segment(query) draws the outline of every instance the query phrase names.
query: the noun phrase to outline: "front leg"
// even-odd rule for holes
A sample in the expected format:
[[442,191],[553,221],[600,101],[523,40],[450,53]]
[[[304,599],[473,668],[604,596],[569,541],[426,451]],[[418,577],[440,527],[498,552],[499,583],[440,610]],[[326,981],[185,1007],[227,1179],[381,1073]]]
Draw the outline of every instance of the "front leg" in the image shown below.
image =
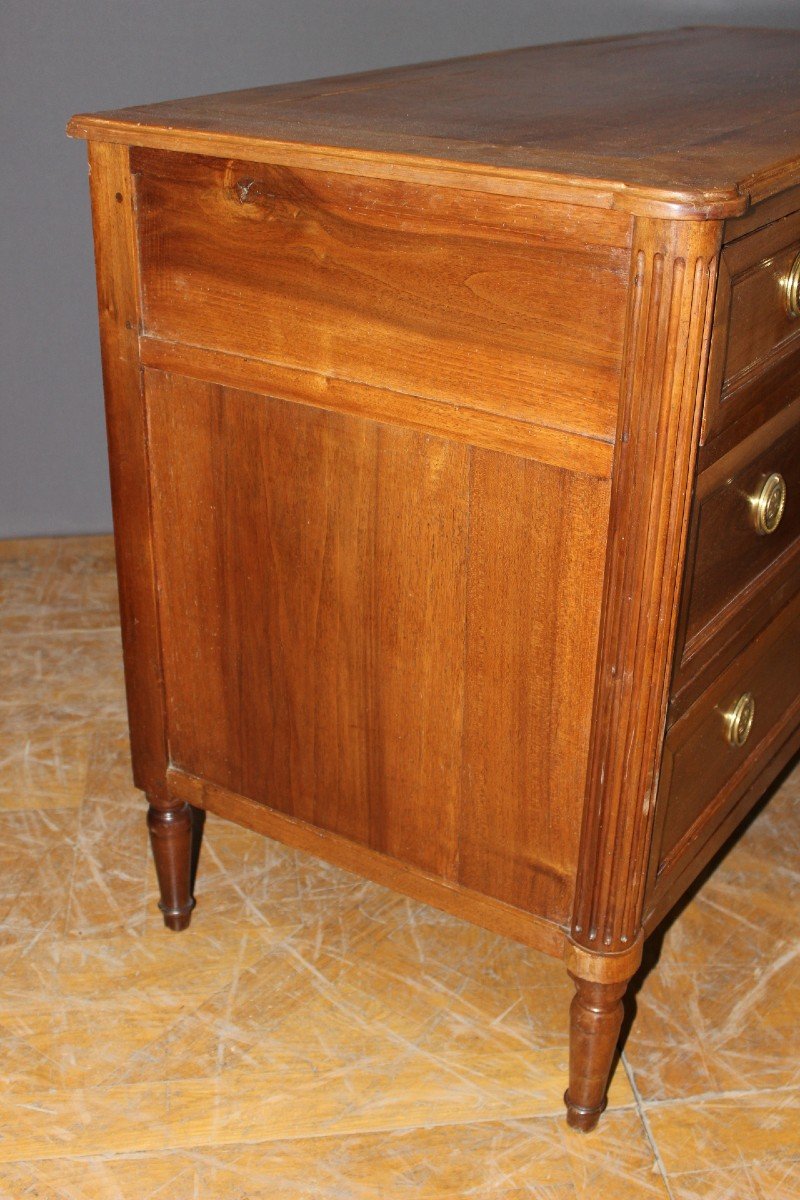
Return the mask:
[[569,1086],[564,1098],[567,1108],[567,1121],[570,1126],[587,1133],[595,1127],[607,1101],[607,1089],[623,1018],[623,998],[629,981],[602,983],[584,979],[570,972],[577,989],[570,1008],[570,1051]]
[[147,821],[160,892],[159,907],[163,914],[165,926],[175,931],[184,930],[189,924],[195,903],[192,893],[192,811],[188,802],[164,800],[150,794]]

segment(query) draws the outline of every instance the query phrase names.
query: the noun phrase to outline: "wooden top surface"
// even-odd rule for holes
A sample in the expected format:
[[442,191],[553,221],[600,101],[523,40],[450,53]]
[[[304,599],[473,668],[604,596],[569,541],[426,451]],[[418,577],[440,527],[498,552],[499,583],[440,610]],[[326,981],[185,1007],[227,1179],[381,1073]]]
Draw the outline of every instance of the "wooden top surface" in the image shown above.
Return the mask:
[[610,39],[539,46],[332,78],[211,95],[72,118],[68,130],[74,135],[129,143],[330,168],[446,181],[455,174],[468,185],[538,194],[581,191],[587,203],[640,207],[667,204],[701,215],[729,215],[800,181],[800,30],[699,27]]

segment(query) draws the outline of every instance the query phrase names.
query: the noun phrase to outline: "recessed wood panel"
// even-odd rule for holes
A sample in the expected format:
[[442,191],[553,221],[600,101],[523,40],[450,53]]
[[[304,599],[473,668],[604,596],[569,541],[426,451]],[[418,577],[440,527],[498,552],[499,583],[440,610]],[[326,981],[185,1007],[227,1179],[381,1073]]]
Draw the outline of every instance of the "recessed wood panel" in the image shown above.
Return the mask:
[[[778,221],[769,231],[769,245],[762,243],[762,252],[765,256],[756,266],[739,272],[736,264],[731,265],[733,272],[729,333],[724,377],[726,384],[735,380],[738,375],[781,347],[786,340],[799,333],[798,318],[791,315],[787,305],[786,280],[800,252],[800,212]],[[726,251],[729,257],[736,254],[737,246]]]
[[800,358],[800,319],[791,315],[788,303],[788,277],[800,251],[800,211],[795,211],[727,245],[721,254],[710,363],[703,417],[702,442],[710,442],[726,429],[753,416],[756,422],[768,419],[795,398]]
[[[800,723],[798,684],[800,677],[800,600],[795,599],[761,632],[671,729],[665,745],[651,863],[651,892],[660,890],[659,876],[668,878],[714,831],[765,765]],[[754,715],[749,735],[743,745],[730,744],[726,717],[745,693],[753,697]]]
[[435,874],[560,923],[569,917],[583,798],[610,483],[390,425],[147,369],[145,375],[170,758],[175,768]]
[[610,485],[530,462],[476,450],[474,457],[471,515],[463,801],[459,877],[465,886],[488,890],[492,895],[562,920],[570,919],[588,756]]
[[466,577],[469,448],[407,431],[154,372],[146,372],[158,551],[170,752],[175,765],[230,789],[446,876],[455,862],[463,685],[463,630]]
[[[768,425],[699,478],[690,534],[682,635],[678,648],[678,668],[697,655],[722,622],[728,620],[744,601],[752,601],[753,588],[774,583],[774,572],[800,540],[800,402],[772,423],[780,428],[767,441]],[[767,480],[775,473],[782,475],[786,490],[785,505],[781,521],[771,534],[758,533],[754,506]],[[786,428],[790,415],[793,422]]]
[[[135,150],[144,326],[152,337],[217,349],[446,402],[460,408],[510,415],[581,436],[611,440],[615,433],[629,256],[629,220],[623,216],[405,184],[256,164]],[[591,319],[591,338],[576,321],[575,298]]]

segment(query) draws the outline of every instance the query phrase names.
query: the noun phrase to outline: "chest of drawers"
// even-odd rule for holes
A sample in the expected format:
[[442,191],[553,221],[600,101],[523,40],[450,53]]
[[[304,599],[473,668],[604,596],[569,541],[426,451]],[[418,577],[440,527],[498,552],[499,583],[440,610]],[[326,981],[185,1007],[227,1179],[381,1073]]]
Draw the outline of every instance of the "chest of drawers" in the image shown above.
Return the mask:
[[575,983],[567,1112],[573,1127],[590,1130],[602,1110],[627,984],[640,963],[643,942],[800,746],[800,33],[698,29],[497,54],[72,118],[69,132],[88,139],[101,335],[134,779],[150,800],[148,819],[167,926],[189,925],[192,809],[208,809],[562,958]]

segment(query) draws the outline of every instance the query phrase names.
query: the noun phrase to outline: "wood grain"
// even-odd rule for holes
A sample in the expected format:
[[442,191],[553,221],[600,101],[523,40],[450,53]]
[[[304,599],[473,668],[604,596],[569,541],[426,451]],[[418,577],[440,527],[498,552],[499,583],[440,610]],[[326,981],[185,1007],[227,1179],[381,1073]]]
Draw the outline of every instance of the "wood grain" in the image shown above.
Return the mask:
[[[753,586],[768,587],[781,567],[783,556],[791,553],[800,535],[800,403],[785,411],[791,422],[778,418],[776,435],[765,444],[760,433],[721,460],[699,478],[690,534],[691,556],[687,567],[685,620],[679,652],[679,664],[686,657],[695,657],[718,625],[730,619],[730,612],[743,594],[751,601]],[[775,472],[782,474],[786,485],[786,502],[781,522],[773,533],[760,536],[755,525],[752,502],[769,476]]]
[[164,799],[167,759],[159,632],[150,516],[149,471],[145,417],[138,358],[139,309],[137,256],[131,181],[127,147],[95,143],[88,146],[101,346],[125,673],[134,778],[137,785],[155,800]]
[[[723,382],[723,386],[730,386],[743,371],[751,369],[769,354],[780,353],[787,339],[800,336],[800,322],[788,313],[783,283],[800,251],[800,211],[771,225],[766,232],[754,234],[746,243],[739,243],[728,249],[723,257],[723,262],[732,275],[731,284],[730,313]],[[756,266],[750,265],[753,255],[762,255]]]
[[709,443],[734,423],[747,418],[749,408],[759,406],[756,422],[768,418],[784,403],[794,399],[800,363],[800,320],[789,316],[783,283],[792,263],[800,252],[800,211],[796,211],[731,243],[721,254],[710,364],[701,440]]
[[[332,174],[138,151],[135,156],[145,332],[161,340],[207,347],[527,421],[549,428],[609,440],[613,437],[620,372],[630,231],[628,219],[544,208],[381,181],[353,180]],[[592,312],[593,338],[584,338],[574,324],[574,295]]]
[[779,192],[772,196],[752,205],[745,214],[726,220],[723,233],[723,243],[727,244],[764,227],[800,209],[800,185]]
[[[175,766],[448,878],[455,874],[463,689],[463,655],[469,450],[414,433],[147,371],[146,382],[151,444],[157,555],[165,570],[162,599],[170,754]],[[174,513],[183,513],[181,545],[174,544]]]
[[516,50],[327,79],[235,92],[72,118],[72,134],[221,156],[248,157],[300,167],[321,166],[363,175],[379,171],[396,178],[425,176],[431,184],[524,190],[550,200],[569,200],[606,207],[619,202],[659,216],[677,215],[727,216],[800,181],[800,133],[798,127],[800,35],[796,30],[696,28]]
[[[161,602],[171,759],[184,770],[363,844],[553,920],[569,920],[587,756],[609,484],[395,427],[146,370],[157,552],[163,571]],[[174,539],[174,513],[182,513],[180,545]]]
[[168,777],[171,792],[186,802],[234,821],[285,844],[316,855],[322,859],[428,904],[556,957],[562,957],[566,933],[562,927],[537,915],[522,911],[484,894],[429,874],[410,864],[404,863],[266,806],[171,766]]
[[[670,870],[685,851],[687,842],[697,837],[713,821],[718,821],[741,794],[766,758],[765,745],[781,745],[800,717],[798,682],[800,675],[800,603],[795,599],[749,646],[672,728],[665,744],[662,784],[658,799],[658,818],[654,836],[655,874]],[[755,713],[752,730],[744,746],[732,747],[726,739],[725,715],[745,691],[755,696]]]
[[788,353],[767,361],[752,376],[748,373],[738,387],[726,393],[722,425],[717,424],[720,393],[715,381],[710,379],[707,387],[703,422],[704,430],[698,455],[698,470],[703,470],[734,449],[745,439],[760,429],[794,402],[800,394],[800,344]]
[[741,593],[732,604],[710,623],[696,655],[685,659],[674,675],[671,687],[668,726],[674,724],[736,656],[746,647],[759,632],[775,618],[797,593],[800,580],[800,543],[798,543]]
[[636,224],[627,336],[627,368],[614,473],[591,753],[572,934],[578,944],[602,953],[622,950],[639,935],[644,901],[644,879],[649,852],[681,578],[685,548],[692,479],[713,311],[716,258],[722,232],[718,225],[681,226],[644,220]]
[[336,412],[377,420],[490,450],[495,450],[602,479],[610,478],[613,454],[612,442],[578,435],[500,414],[479,411],[464,404],[451,404],[333,377],[317,371],[288,367],[229,353],[141,337],[139,348],[142,365],[165,371]]
[[593,1130],[606,1106],[606,1090],[624,1014],[622,999],[626,991],[627,981],[603,983],[587,980],[577,975],[571,975],[576,988],[570,1009],[570,1077],[565,1099],[568,1125],[582,1133]]
[[[645,908],[644,931],[648,937],[657,927],[739,828],[758,803],[769,797],[772,787],[800,750],[800,720],[782,738],[770,743],[760,758],[758,767],[747,787],[735,803],[726,807],[720,820],[713,820],[713,827],[706,826],[699,837],[685,841],[680,856],[661,872],[657,887],[649,886]],[[657,843],[654,844],[653,866],[657,864]]]
[[[640,962],[644,936],[772,780],[800,738],[800,531],[795,516],[799,334],[783,303],[783,278],[800,242],[800,32],[705,29],[517,51],[76,118],[70,129],[91,139],[98,273],[130,709],[138,782],[148,787],[163,910],[176,927],[188,922],[188,805],[198,804],[562,957],[576,982],[567,1106],[572,1125],[589,1129],[602,1110],[627,980]],[[779,535],[753,541],[744,500],[773,469],[787,477],[791,497]],[[719,726],[739,689],[757,692],[757,722],[747,747],[732,758]]]
[[468,632],[465,674],[464,776],[459,878],[466,886],[489,889],[491,895],[568,922],[573,896],[590,732],[591,706],[601,604],[603,550],[606,538],[610,488],[595,481],[490,453],[475,452],[473,469],[468,596]]

